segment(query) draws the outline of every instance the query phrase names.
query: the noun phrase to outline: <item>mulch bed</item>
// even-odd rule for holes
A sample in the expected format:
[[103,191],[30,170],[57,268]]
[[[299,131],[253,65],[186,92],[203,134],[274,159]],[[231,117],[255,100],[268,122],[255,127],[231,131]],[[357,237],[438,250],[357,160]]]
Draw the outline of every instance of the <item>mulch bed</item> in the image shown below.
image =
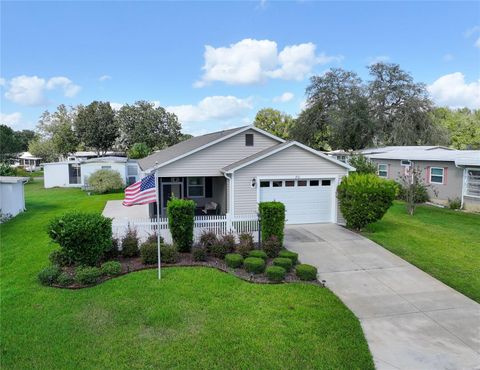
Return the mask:
[[[173,264],[168,264],[162,263],[161,268],[180,267],[202,267],[215,268],[222,272],[229,273],[245,281],[260,284],[279,284],[300,282],[319,286],[323,288],[323,284],[317,280],[308,282],[300,280],[293,271],[287,273],[283,282],[277,283],[269,281],[265,274],[252,274],[247,272],[242,268],[233,269],[227,266],[224,260],[209,256],[207,257],[207,261],[195,261],[191,253],[179,253],[179,258],[177,263]],[[118,275],[112,277],[106,276],[101,276],[95,285],[85,285],[74,283],[68,286],[64,286],[54,283],[51,287],[67,289],[81,289],[91,287],[102,283],[105,281],[125,275],[132,272],[148,269],[157,269],[158,265],[144,265],[139,257],[129,258],[120,257],[116,260],[122,264],[122,272]],[[62,270],[74,277],[75,267],[66,267]],[[272,259],[267,259],[267,266],[272,265]]]

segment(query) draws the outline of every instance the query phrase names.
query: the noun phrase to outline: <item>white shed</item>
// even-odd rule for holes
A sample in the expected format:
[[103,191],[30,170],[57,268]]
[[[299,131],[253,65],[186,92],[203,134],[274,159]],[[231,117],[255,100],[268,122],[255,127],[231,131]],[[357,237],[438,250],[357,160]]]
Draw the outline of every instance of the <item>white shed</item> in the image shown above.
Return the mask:
[[18,177],[0,176],[0,212],[3,216],[8,215],[14,216],[21,212],[25,211],[25,206],[24,185],[29,179],[25,177]]
[[77,161],[67,161],[63,162],[44,163],[44,188],[63,187],[82,187],[81,176],[81,172],[80,163]]

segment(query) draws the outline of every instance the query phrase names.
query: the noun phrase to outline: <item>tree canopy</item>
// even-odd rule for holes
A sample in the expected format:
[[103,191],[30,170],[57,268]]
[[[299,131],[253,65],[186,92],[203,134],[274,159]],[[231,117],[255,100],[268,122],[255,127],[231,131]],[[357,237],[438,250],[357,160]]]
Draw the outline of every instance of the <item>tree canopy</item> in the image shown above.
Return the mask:
[[288,139],[289,137],[290,130],[294,123],[293,117],[287,114],[275,109],[271,108],[263,108],[257,112],[254,122],[254,125],[259,128],[272,134],[284,139]]

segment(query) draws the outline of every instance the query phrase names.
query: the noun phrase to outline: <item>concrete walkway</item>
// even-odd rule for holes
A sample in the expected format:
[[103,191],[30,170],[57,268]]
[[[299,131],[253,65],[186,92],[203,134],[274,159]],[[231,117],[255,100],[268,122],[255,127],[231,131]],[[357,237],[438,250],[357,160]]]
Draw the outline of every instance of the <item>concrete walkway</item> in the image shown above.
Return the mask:
[[437,280],[373,242],[359,235],[334,224],[289,225],[286,230],[285,244],[288,249],[299,253],[299,257],[302,262],[314,265],[318,268],[320,279],[325,280],[327,285],[352,311],[359,318],[375,362],[377,369],[480,369],[480,305]]

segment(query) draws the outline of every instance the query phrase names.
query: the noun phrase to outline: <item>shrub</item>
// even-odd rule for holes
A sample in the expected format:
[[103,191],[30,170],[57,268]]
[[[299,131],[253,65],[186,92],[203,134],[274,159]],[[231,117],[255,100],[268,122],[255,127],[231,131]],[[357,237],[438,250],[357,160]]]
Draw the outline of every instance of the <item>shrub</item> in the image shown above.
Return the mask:
[[267,260],[268,257],[266,253],[262,250],[253,250],[249,252],[248,255],[250,257],[260,258],[264,260]]
[[160,249],[161,257],[161,262],[169,264],[173,264],[177,262],[179,257],[178,252],[178,251],[175,245],[166,244],[162,244]]
[[292,263],[292,265],[296,265],[298,262],[298,253],[292,252],[285,249],[286,250],[281,250],[279,253],[279,257],[283,258],[287,258],[291,259]]
[[53,284],[58,281],[57,280],[60,274],[60,270],[58,266],[53,265],[45,268],[39,272],[37,277],[38,277],[39,282],[43,285],[47,285],[48,286]]
[[173,198],[168,201],[167,206],[168,222],[172,237],[180,252],[190,252],[193,241],[194,215],[195,207],[195,202],[191,200],[179,199]]
[[53,219],[50,223],[48,229],[48,233],[52,240],[58,243],[70,261],[80,264],[91,265],[97,264],[103,256],[104,252],[110,248],[112,244],[112,234],[111,219],[105,217],[100,214],[73,211]]
[[83,266],[81,266],[76,269],[75,273],[76,277],[76,281],[80,284],[87,285],[95,284],[99,279],[102,274],[102,271],[97,267]]
[[337,193],[340,204],[340,208],[349,228],[360,230],[370,223],[380,220],[393,203],[398,187],[396,183],[390,180],[382,179],[375,175],[371,174],[353,174],[347,177],[344,177],[337,189]]
[[[414,203],[418,204],[428,202],[430,199],[427,189],[427,188],[423,183],[419,183],[415,186],[413,198],[414,196]],[[401,200],[406,201],[407,196],[406,194],[408,190],[407,190],[405,186],[399,186],[397,198]]]
[[61,267],[66,266],[68,266],[72,264],[72,260],[70,259],[65,251],[65,250],[60,248],[53,251],[49,254],[49,261],[53,264],[51,265],[56,265]]
[[285,278],[286,272],[285,268],[284,268],[280,266],[268,266],[266,269],[266,274],[268,279],[273,282],[280,282],[284,280]]
[[143,264],[147,265],[151,265],[159,263],[158,262],[158,252],[157,243],[145,242],[140,247],[140,253],[141,259]]
[[206,261],[207,259],[207,253],[205,248],[201,246],[198,246],[193,248],[193,257],[194,261]]
[[109,260],[116,259],[119,255],[120,254],[119,247],[119,240],[113,237],[111,246],[104,252],[104,257],[103,255],[104,260]]
[[124,184],[122,179],[120,173],[117,171],[106,169],[101,169],[94,172],[87,178],[87,182],[94,192],[102,194],[104,193],[116,191],[123,188]]
[[243,257],[239,254],[227,254],[225,257],[225,261],[228,267],[233,268],[239,268],[243,263]]
[[453,210],[456,210],[461,209],[461,199],[459,198],[456,198],[452,199],[448,199],[448,207]]
[[220,239],[220,243],[222,243],[225,247],[229,253],[231,253],[235,252],[236,246],[236,240],[234,235],[230,233],[227,234],[223,235],[222,235]]
[[300,264],[296,266],[296,276],[301,280],[308,281],[315,280],[317,277],[317,269],[313,266],[306,264]]
[[127,258],[136,257],[139,255],[139,238],[138,238],[136,230],[134,229],[129,228],[126,233],[122,240],[122,250],[121,252],[123,257]]
[[74,278],[69,274],[65,272],[63,272],[58,276],[57,281],[57,283],[62,286],[68,286],[74,283]]
[[355,167],[356,171],[354,171],[358,174],[376,174],[377,172],[377,165],[369,159],[362,154],[356,154],[351,156],[349,160],[349,164],[354,167]]
[[104,263],[101,266],[101,270],[104,275],[111,276],[115,276],[120,274],[122,270],[122,267],[119,261],[109,261]]
[[[158,243],[158,235],[157,233],[153,233],[149,235],[146,240],[145,243],[149,243],[156,244]],[[163,244],[164,242],[163,236],[162,238],[160,235],[160,244]]]
[[266,240],[262,243],[262,248],[268,256],[269,257],[273,258],[278,256],[278,254],[282,248],[280,243],[277,237],[273,235],[271,237]]
[[246,257],[250,251],[254,249],[254,243],[252,234],[248,233],[241,233],[239,236],[239,244],[237,247],[237,251],[244,257]]
[[284,204],[280,202],[273,201],[271,202],[262,202],[259,204],[259,208],[261,223],[261,231],[262,243],[267,240],[272,236],[276,236],[281,246],[283,245],[284,234],[285,220],[285,208]]
[[265,269],[265,260],[261,258],[255,257],[247,257],[244,261],[243,265],[246,271],[252,273],[257,274],[262,273]]
[[218,240],[217,236],[215,232],[210,230],[204,230],[201,235],[200,238],[200,243],[208,252],[210,248],[210,247],[218,242]]
[[149,147],[144,143],[134,143],[128,151],[128,157],[131,159],[140,159],[145,157],[149,155],[151,151]]
[[210,246],[209,250],[211,255],[215,257],[220,259],[224,259],[226,254],[230,251],[228,249],[221,241],[217,241],[216,243],[211,246]]
[[292,260],[289,258],[278,257],[273,260],[273,265],[283,267],[287,272],[291,270],[293,266]]

